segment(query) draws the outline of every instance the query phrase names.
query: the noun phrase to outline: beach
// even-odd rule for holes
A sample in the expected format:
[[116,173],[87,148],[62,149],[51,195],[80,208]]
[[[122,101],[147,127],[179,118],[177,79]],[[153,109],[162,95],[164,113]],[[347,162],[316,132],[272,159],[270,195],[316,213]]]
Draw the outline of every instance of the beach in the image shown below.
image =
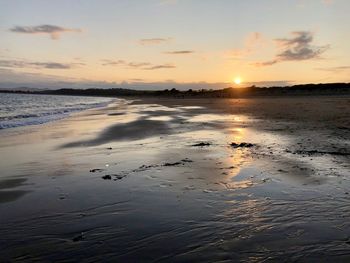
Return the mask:
[[334,260],[345,262],[350,261],[350,96],[296,96],[232,99],[128,98],[118,98],[106,107],[87,110],[72,114],[70,117],[43,124],[0,130],[0,234],[0,261],[57,261],[84,260],[88,262],[106,260],[124,262],[147,261],[197,262],[202,261],[235,261],[264,262],[275,261],[328,262]]

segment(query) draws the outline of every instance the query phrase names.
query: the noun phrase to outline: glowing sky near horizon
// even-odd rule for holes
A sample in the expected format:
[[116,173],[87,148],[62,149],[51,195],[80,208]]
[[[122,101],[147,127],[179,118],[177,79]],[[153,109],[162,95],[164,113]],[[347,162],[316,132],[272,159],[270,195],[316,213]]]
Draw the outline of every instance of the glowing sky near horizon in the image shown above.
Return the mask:
[[247,84],[263,85],[320,82],[350,82],[350,37],[348,30],[350,23],[350,1],[346,0],[243,0],[220,0],[74,0],[0,0],[0,84],[8,83],[63,82],[67,81],[90,83],[137,83],[141,86],[145,83],[233,83],[238,78]]

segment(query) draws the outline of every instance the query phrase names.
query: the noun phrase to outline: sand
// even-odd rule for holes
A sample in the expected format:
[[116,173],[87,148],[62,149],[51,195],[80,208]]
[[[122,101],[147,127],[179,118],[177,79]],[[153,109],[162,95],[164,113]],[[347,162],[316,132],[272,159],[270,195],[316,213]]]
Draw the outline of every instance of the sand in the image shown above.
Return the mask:
[[57,261],[64,260],[163,261],[282,261],[287,258],[291,261],[350,261],[350,187],[350,97],[317,97],[226,99],[126,99],[106,108],[85,111],[66,119],[42,125],[0,131],[0,216],[0,261]]

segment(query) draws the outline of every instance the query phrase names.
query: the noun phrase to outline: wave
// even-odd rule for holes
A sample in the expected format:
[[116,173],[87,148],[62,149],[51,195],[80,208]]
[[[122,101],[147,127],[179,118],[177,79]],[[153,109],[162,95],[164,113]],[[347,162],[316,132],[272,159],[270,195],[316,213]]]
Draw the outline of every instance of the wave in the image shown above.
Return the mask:
[[7,112],[0,114],[0,129],[5,129],[18,127],[23,126],[43,124],[49,122],[65,118],[69,116],[72,113],[94,108],[103,107],[107,106],[111,102],[111,98],[109,100],[101,102],[87,103],[79,103],[75,104],[71,103],[64,105],[60,105],[61,107],[57,108],[39,107],[35,108],[33,105],[29,105],[20,111],[13,106],[12,110],[9,110],[9,106]]

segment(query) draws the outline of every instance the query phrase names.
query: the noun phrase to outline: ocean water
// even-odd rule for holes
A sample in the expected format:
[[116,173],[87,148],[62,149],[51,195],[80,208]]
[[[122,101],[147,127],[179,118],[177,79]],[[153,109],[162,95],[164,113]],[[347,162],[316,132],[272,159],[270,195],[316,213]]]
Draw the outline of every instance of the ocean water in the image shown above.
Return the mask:
[[42,124],[48,122],[64,118],[70,115],[71,113],[93,108],[106,106],[113,100],[110,98],[73,96],[41,95],[21,94],[6,94],[2,93],[0,96],[0,129],[12,128],[22,126]]

